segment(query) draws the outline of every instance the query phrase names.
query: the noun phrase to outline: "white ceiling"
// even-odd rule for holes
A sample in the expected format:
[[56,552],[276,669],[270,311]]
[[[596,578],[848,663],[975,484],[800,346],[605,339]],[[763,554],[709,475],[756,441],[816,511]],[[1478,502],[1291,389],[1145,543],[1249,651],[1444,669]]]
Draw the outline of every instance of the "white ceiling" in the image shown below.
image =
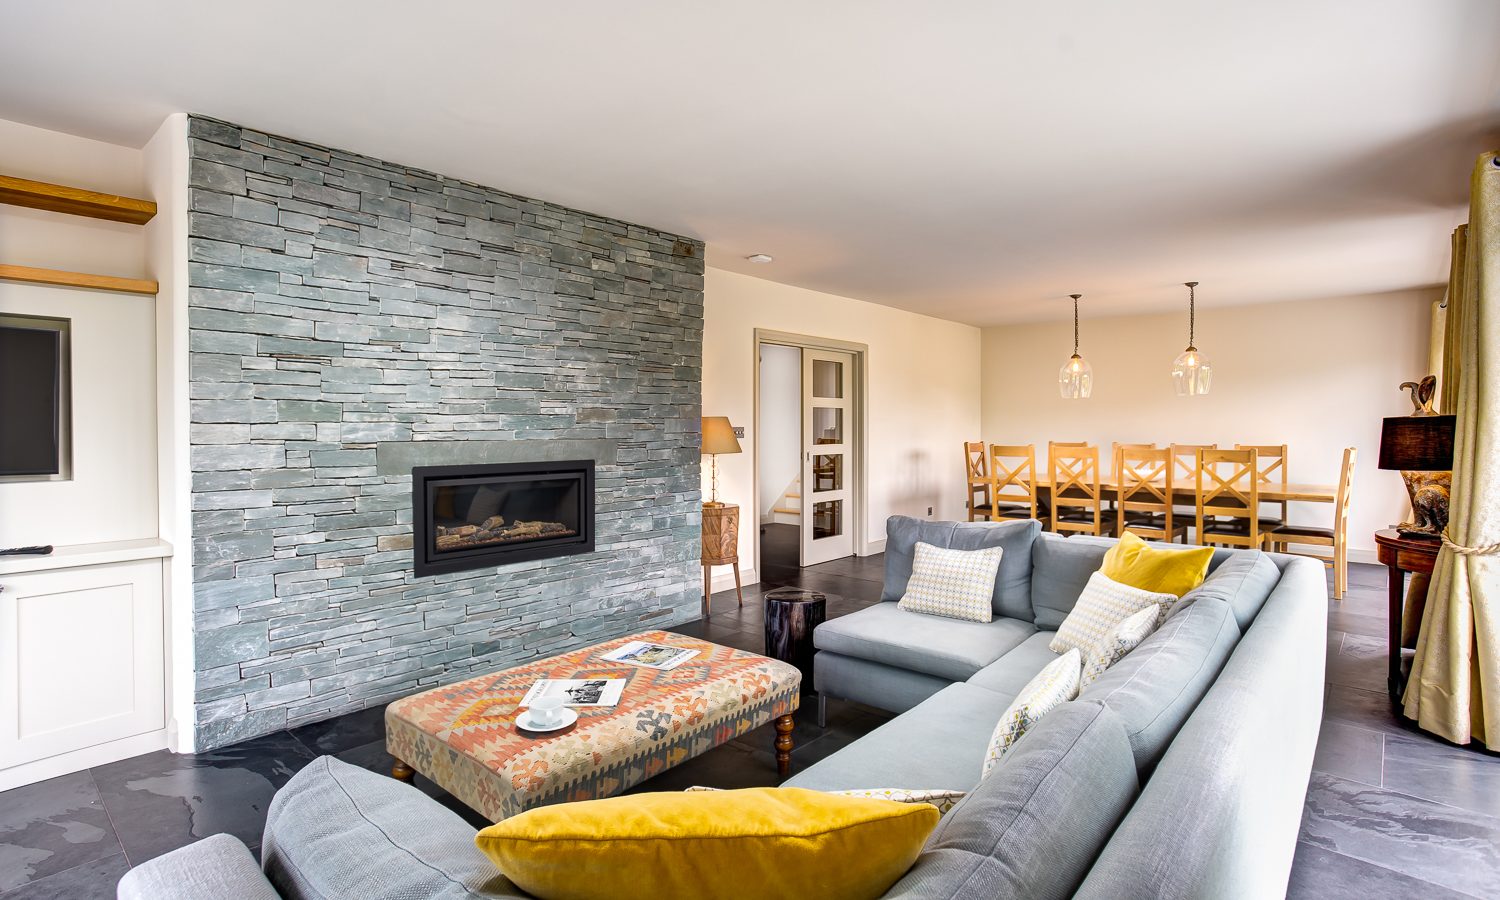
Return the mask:
[[[1067,316],[1066,293],[1082,291],[1086,316],[1181,307],[1185,280],[1198,279],[1205,307],[1408,289],[1446,280],[1448,230],[1461,221],[1473,156],[1500,143],[1500,4],[1490,0],[1285,0],[1234,4],[1188,0],[1137,2],[748,2],[413,0],[131,0],[7,2],[0,31],[0,117],[139,147],[167,113],[186,109],[706,239],[711,265],[977,324]],[[769,266],[743,261],[754,252],[774,255]]]

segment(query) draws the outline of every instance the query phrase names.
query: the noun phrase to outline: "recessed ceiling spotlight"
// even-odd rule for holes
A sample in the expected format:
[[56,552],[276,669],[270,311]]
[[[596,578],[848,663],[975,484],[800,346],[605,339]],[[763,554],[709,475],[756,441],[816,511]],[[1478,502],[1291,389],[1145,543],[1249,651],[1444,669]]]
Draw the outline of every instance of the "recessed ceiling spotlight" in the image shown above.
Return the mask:
[[773,257],[769,255],[761,253],[757,253],[746,257],[747,260],[753,263],[764,264],[770,263],[773,261]]

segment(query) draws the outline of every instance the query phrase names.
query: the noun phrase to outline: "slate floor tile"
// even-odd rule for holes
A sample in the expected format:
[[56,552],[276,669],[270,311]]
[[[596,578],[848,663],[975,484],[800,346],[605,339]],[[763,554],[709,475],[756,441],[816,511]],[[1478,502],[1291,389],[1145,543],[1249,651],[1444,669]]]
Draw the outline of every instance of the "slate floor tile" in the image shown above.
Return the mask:
[[1338,651],[1331,654],[1327,661],[1327,678],[1329,683],[1346,685],[1372,691],[1384,691],[1386,686],[1388,659],[1386,640],[1356,633],[1343,635]]
[[1419,898],[1423,900],[1466,900],[1471,896],[1418,879],[1379,865],[1325,849],[1299,840],[1287,894],[1288,900],[1372,900],[1376,898]]
[[1382,784],[1382,773],[1386,735],[1379,732],[1340,722],[1324,722],[1321,729],[1313,766],[1316,770],[1378,787]]
[[11,890],[85,863],[121,854],[121,846],[93,779],[88,770],[58,777],[5,792],[0,798],[0,892]]
[[118,852],[113,855],[83,863],[28,883],[14,890],[0,893],[0,900],[113,900],[116,896],[116,885],[130,867],[124,854]]
[[229,747],[198,754],[181,755],[160,751],[94,768],[92,772],[112,821],[123,824],[119,840],[133,865],[212,834],[228,832],[252,847],[259,846],[267,809],[274,792],[315,756],[287,732],[279,732]]
[[[1500,817],[1500,757],[1474,748],[1456,747],[1440,741],[1414,735],[1387,737],[1385,744],[1385,768],[1384,787],[1417,797]],[[1496,893],[1500,895],[1500,878],[1497,878]]]
[[1385,691],[1375,691],[1338,684],[1328,684],[1324,715],[1325,720],[1345,722],[1388,734],[1403,735],[1410,733],[1395,712]]
[[1477,896],[1494,896],[1500,865],[1500,819],[1317,772],[1313,773],[1303,818],[1302,839],[1318,848],[1393,869],[1413,877]]
[[289,730],[292,735],[316,755],[336,755],[346,750],[366,745],[373,741],[383,740],[385,735],[384,704],[369,709],[347,714],[326,721],[302,725]]

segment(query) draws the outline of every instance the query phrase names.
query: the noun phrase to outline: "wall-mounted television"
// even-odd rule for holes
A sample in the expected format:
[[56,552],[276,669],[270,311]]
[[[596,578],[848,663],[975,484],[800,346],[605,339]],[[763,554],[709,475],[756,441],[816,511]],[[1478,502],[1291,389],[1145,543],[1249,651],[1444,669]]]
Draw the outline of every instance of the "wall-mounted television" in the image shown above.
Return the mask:
[[0,317],[0,477],[31,476],[66,476],[68,467],[67,391],[68,387],[68,319],[5,315]]

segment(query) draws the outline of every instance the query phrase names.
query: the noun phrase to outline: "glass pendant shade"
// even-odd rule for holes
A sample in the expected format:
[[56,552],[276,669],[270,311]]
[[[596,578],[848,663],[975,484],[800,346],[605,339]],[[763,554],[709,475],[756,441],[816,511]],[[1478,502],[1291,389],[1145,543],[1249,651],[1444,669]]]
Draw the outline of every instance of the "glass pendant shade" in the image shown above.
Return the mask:
[[1172,375],[1174,387],[1178,396],[1193,396],[1207,394],[1211,388],[1212,366],[1196,348],[1190,347],[1177,357],[1173,364]]
[[1059,388],[1061,397],[1065,399],[1086,399],[1091,396],[1093,380],[1091,364],[1075,353],[1059,370]]
[[1174,388],[1178,396],[1195,396],[1208,394],[1212,381],[1212,369],[1210,364],[1195,346],[1195,288],[1199,282],[1186,282],[1190,292],[1189,342],[1186,350],[1174,360],[1172,375]]
[[1069,296],[1073,302],[1074,324],[1074,352],[1059,370],[1059,386],[1060,396],[1064,399],[1087,399],[1091,395],[1093,383],[1092,366],[1078,354],[1079,340],[1078,302],[1082,295],[1074,294]]

